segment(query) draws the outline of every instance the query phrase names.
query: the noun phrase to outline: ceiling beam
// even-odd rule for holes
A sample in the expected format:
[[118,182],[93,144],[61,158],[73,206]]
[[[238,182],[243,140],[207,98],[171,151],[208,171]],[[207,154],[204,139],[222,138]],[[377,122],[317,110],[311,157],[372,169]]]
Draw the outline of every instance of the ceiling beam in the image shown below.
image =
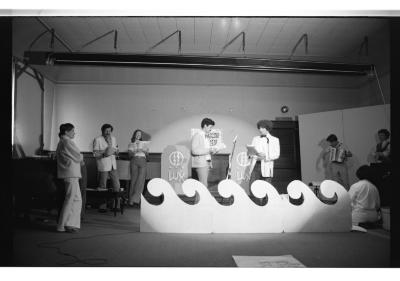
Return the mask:
[[107,66],[145,67],[189,68],[212,69],[237,70],[275,72],[310,73],[353,75],[365,75],[370,73],[373,69],[373,65],[365,64],[351,64],[309,61],[277,60],[256,58],[201,56],[166,55],[132,54],[96,53],[60,53],[33,51],[26,51],[24,56],[29,64],[50,65],[74,65]]

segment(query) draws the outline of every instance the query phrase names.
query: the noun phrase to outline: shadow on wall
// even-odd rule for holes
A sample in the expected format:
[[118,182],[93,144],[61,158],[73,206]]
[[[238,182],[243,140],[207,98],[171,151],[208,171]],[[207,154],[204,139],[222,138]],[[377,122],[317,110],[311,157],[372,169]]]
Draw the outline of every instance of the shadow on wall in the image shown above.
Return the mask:
[[43,143],[44,145],[43,138],[43,134],[40,134],[38,138],[38,142],[39,146],[36,150],[35,148],[35,155],[41,155],[43,152]]
[[200,128],[200,123],[203,118],[208,117],[215,121],[214,129],[221,129],[223,141],[228,147],[219,152],[222,153],[228,153],[232,148],[231,140],[237,135],[238,139],[237,145],[245,145],[251,142],[253,136],[258,134],[255,125],[234,117],[214,114],[208,114],[206,115],[195,115],[183,118],[173,123],[169,124],[156,132],[152,134],[152,142],[150,145],[150,152],[162,152],[165,147],[170,144],[179,144],[188,147],[190,150],[191,130],[193,128]]
[[151,141],[151,135],[148,133],[144,131],[142,131],[142,140],[145,141]]
[[191,139],[186,139],[188,140],[183,140],[177,143],[177,145],[181,145],[187,147],[190,152],[191,150]]
[[[130,141],[131,143],[131,138],[132,138],[134,133],[136,130],[140,130],[142,133],[142,140],[145,141],[150,141],[151,139],[151,135],[143,130],[139,128],[135,129],[131,132],[130,137],[129,143]],[[118,140],[117,141],[118,143]]]
[[378,142],[379,144],[380,142],[378,133],[375,133],[374,136],[375,141],[376,145],[372,146],[367,156],[367,163],[372,163],[376,162],[375,154]]
[[316,160],[315,165],[316,171],[320,172],[321,170],[320,164],[322,161],[322,168],[324,172],[324,177],[325,179],[330,178],[331,172],[329,162],[329,153],[327,153],[327,150],[329,146],[329,144],[326,140],[325,138],[321,140],[320,140],[318,144],[321,148],[321,151],[317,159]]
[[14,138],[13,156],[13,158],[25,158],[26,156],[25,152],[19,140],[17,135],[15,135]]

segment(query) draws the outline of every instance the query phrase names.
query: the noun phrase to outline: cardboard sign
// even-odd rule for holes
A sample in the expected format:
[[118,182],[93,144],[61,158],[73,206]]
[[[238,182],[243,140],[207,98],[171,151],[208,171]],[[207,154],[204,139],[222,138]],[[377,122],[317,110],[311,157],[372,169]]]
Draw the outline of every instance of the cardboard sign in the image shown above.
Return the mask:
[[177,194],[183,194],[181,185],[187,178],[191,177],[191,167],[190,154],[189,150],[186,146],[178,145],[169,145],[163,150],[161,158],[161,178],[169,182],[174,189]]
[[251,161],[248,156],[246,146],[242,145],[241,146],[237,146],[234,152],[232,160],[231,179],[241,186],[245,191],[248,194],[250,194],[249,186],[250,174],[250,165]]
[[[208,141],[209,139],[210,147],[217,147],[219,151],[227,147],[225,145],[223,142],[222,133],[223,132],[219,129],[213,129],[205,136]],[[193,129],[191,129],[191,137],[192,139],[193,135],[199,131],[201,131],[201,129],[195,128]]]

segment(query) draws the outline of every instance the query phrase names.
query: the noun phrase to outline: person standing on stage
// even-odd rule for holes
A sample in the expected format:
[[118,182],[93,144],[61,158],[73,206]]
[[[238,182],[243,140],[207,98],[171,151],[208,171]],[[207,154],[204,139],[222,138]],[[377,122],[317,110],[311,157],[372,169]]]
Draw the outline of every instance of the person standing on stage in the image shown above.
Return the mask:
[[[120,192],[120,185],[119,178],[117,170],[116,157],[118,154],[118,146],[115,137],[111,134],[114,128],[109,124],[104,124],[101,128],[102,135],[94,139],[93,144],[93,153],[96,160],[97,167],[99,174],[99,189],[106,189],[108,177],[110,177],[112,184],[112,188],[114,192]],[[98,209],[101,211],[105,211],[107,207],[103,205]],[[119,208],[119,200],[116,206],[113,207]]]
[[57,230],[59,232],[76,232],[80,229],[82,201],[79,180],[81,177],[81,164],[83,160],[83,155],[81,154],[79,149],[72,140],[75,135],[74,127],[71,123],[66,123],[61,125],[59,134],[60,140],[56,149],[57,169],[57,174],[58,178],[63,179],[65,187],[65,198],[58,221]]
[[347,166],[346,162],[348,157],[352,156],[351,152],[346,149],[343,143],[339,142],[336,135],[330,134],[325,140],[330,144],[325,153],[329,153],[329,168],[328,179],[333,180],[337,182],[343,186],[347,190],[349,190],[349,183]]
[[128,153],[130,161],[131,175],[131,179],[129,191],[129,200],[128,204],[132,207],[139,208],[140,205],[141,195],[143,192],[146,176],[147,165],[146,160],[148,152],[148,147],[144,146],[142,140],[142,131],[138,129],[134,131],[131,140],[131,142],[128,146]]
[[211,167],[211,154],[216,153],[216,148],[210,148],[210,143],[206,138],[206,134],[208,134],[216,123],[213,120],[208,118],[204,118],[201,122],[201,126],[202,130],[194,134],[191,140],[192,167],[196,170],[199,180],[204,186],[208,187],[208,178],[209,170]]
[[389,191],[391,187],[390,178],[391,180],[391,153],[390,132],[385,129],[380,129],[378,132],[379,143],[376,146],[376,148],[373,154],[375,162],[371,163],[372,171],[375,176],[375,185],[377,186],[380,193],[382,206],[388,206],[390,198]]
[[385,164],[385,165],[390,163],[390,133],[387,129],[382,129],[378,131],[379,142],[376,147],[376,150],[374,154],[376,163],[381,163]]
[[259,131],[260,135],[254,137],[251,144],[257,150],[257,154],[251,156],[250,171],[250,177],[249,186],[251,187],[252,183],[256,180],[263,180],[271,183],[273,175],[274,160],[278,159],[280,155],[280,143],[278,138],[271,135],[270,132],[273,126],[272,122],[268,120],[261,120],[257,122],[257,127]]

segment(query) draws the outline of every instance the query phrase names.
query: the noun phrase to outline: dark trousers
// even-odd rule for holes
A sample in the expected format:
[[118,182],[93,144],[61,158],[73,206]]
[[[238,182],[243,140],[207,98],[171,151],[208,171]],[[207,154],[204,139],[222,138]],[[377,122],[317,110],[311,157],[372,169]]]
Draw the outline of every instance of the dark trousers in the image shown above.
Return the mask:
[[[101,172],[101,170],[98,174],[99,178],[99,187],[102,188],[107,188],[107,182],[110,177],[112,190],[115,192],[119,192],[120,190],[120,184],[119,180],[118,171],[113,169],[111,171]],[[100,205],[99,209],[103,209],[103,210],[107,208],[107,199],[106,202]],[[116,206],[113,206],[113,208],[120,208],[120,198],[118,198]]]
[[272,183],[272,177],[264,177],[262,176],[261,167],[261,162],[257,161],[253,170],[250,177],[249,185],[251,188],[251,184],[256,180],[262,180],[266,181],[270,183]]
[[371,179],[378,189],[380,197],[380,202],[382,207],[390,206],[390,197],[391,199],[390,189],[392,185],[391,181],[393,176],[392,177],[391,169],[390,165],[385,163],[373,163],[369,166],[372,168],[372,177]]

